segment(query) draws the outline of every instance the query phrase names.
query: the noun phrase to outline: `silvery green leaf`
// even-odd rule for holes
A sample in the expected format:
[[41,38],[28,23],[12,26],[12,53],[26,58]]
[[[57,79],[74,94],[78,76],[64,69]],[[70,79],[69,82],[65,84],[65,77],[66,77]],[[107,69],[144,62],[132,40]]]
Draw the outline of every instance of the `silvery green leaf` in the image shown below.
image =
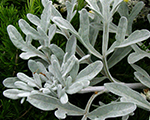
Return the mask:
[[145,76],[139,72],[135,72],[134,74],[137,79],[143,84],[149,88],[150,88],[150,76]]
[[127,29],[127,22],[128,22],[126,17],[121,17],[119,23],[119,24],[117,28],[116,36],[115,37],[118,42],[123,42],[125,38]]
[[150,109],[150,103],[148,101],[147,102],[145,98],[143,98],[141,94],[133,90],[125,85],[118,83],[106,83],[105,86],[108,90],[115,94],[119,96],[120,96],[124,97],[122,99],[122,101],[135,103],[138,107],[142,108],[149,111]]
[[138,72],[147,77],[149,77],[149,74],[143,69],[137,65],[134,64],[130,65]]
[[69,23],[70,22],[61,17],[55,16],[57,17],[53,17],[52,21],[57,25],[62,28],[68,30],[74,34],[77,35],[78,34],[71,24]]
[[43,27],[42,29],[39,25],[37,28],[37,30],[40,36],[44,43],[44,46],[48,47],[49,45],[49,38],[46,33],[43,29]]
[[66,85],[66,89],[68,89],[69,85],[70,87],[73,81],[71,76],[68,76],[66,79],[65,83]]
[[66,60],[67,60],[73,55],[75,55],[76,49],[76,44],[77,44],[75,36],[72,35],[67,42],[66,46],[66,50],[65,50],[68,54],[67,53]]
[[101,106],[89,113],[88,117],[93,120],[105,120],[107,118],[113,118],[127,115],[131,113],[136,109],[136,105],[132,103],[125,102],[121,102],[115,103],[116,102],[105,105]]
[[51,62],[53,66],[53,61],[56,61],[58,64],[59,70],[60,68],[60,66],[58,58],[53,54],[51,56]]
[[146,57],[150,58],[150,53],[146,52],[147,51],[142,50],[136,45],[132,45],[132,49],[133,48],[135,52],[131,53],[128,57],[128,63],[131,64],[132,64],[144,58],[145,57]]
[[106,76],[101,76],[103,77],[99,77],[93,78],[90,82],[90,86],[96,85],[97,84],[101,82],[107,78]]
[[[99,30],[94,28],[90,23],[89,26],[90,24],[89,35],[89,40],[91,45],[94,46],[98,36],[99,32]],[[99,22],[100,20],[96,17],[95,16],[94,22]],[[96,19],[96,20],[95,21],[95,19]]]
[[18,81],[20,80],[16,77],[9,77],[5,79],[4,78],[3,84],[5,87],[10,88],[15,88],[17,87],[13,84],[17,81]]
[[49,38],[48,45],[50,45],[51,41],[54,36],[56,32],[56,28],[57,29],[55,24],[54,24],[50,26],[49,29],[48,36]]
[[17,96],[19,93],[24,93],[26,91],[15,89],[8,89],[4,91],[3,94],[5,97],[12,99],[19,99],[21,97]]
[[54,71],[55,69],[54,75],[60,83],[64,86],[65,86],[65,83],[62,77],[62,76],[59,63],[57,61],[53,61],[52,65],[53,64]]
[[125,41],[125,37],[127,29],[127,19],[125,17],[121,17],[119,21],[119,25],[118,25],[115,38],[116,38],[116,42],[113,43],[107,52],[107,55],[114,51],[115,47],[119,45],[123,42]]
[[134,73],[135,77],[143,84],[149,88],[150,88],[150,76],[149,75],[145,70],[138,66],[134,64],[130,65],[137,71],[135,72]]
[[97,4],[97,0],[87,0],[85,1],[89,4],[89,8],[90,8],[95,12],[101,16],[99,17],[103,17],[99,7]]
[[33,74],[35,72],[39,73],[39,68],[36,61],[32,60],[29,60],[28,62],[28,66],[30,70]]
[[35,54],[35,52],[28,51],[30,52],[26,51],[28,52],[23,52],[19,55],[21,58],[26,60],[32,57],[38,56],[39,55]]
[[19,97],[28,97],[31,93],[32,92],[25,91],[21,93],[18,93],[17,96]]
[[77,60],[77,59],[73,54],[66,62],[63,67],[63,71],[62,75],[63,73],[62,77],[64,77],[71,71],[75,64]]
[[129,116],[130,115],[125,115],[127,116],[123,116],[122,119],[123,120],[128,120]]
[[26,82],[29,86],[35,87],[39,88],[38,87],[34,82],[34,80],[23,73],[17,73],[17,77],[22,81]]
[[63,110],[58,108],[59,109],[55,111],[55,116],[60,119],[65,119],[66,118],[66,114],[67,112]]
[[82,63],[86,63],[87,61],[87,59],[88,61],[91,55],[89,54],[84,56],[79,60],[80,65]]
[[97,51],[96,50],[90,43],[89,36],[89,29],[90,31],[89,22],[89,17],[87,12],[86,9],[82,9],[80,13],[80,22],[79,35],[77,35],[77,36],[84,46],[88,49],[90,53],[98,57],[99,58],[101,58],[102,57],[100,53]]
[[62,17],[62,16],[58,10],[52,5],[52,3],[51,1],[50,7],[51,19],[52,21],[53,17],[57,16],[58,17]]
[[38,16],[37,18],[37,16],[30,13],[29,14],[28,12],[27,17],[30,21],[31,22],[35,25],[37,26],[40,25],[40,20]]
[[10,25],[7,27],[7,31],[11,40],[16,47],[22,50],[23,50],[23,51],[28,49],[26,46],[26,44],[22,37],[18,31],[14,26]]
[[129,11],[128,4],[127,4],[124,2],[122,2],[121,6],[120,6],[118,11],[121,16],[125,16],[128,20],[128,27],[127,34],[131,35],[130,34],[132,33],[132,25],[135,18],[139,13],[144,6],[144,5],[143,1],[138,2],[136,5],[135,5],[129,15]]
[[120,48],[114,50],[114,52],[108,60],[108,67],[111,68],[115,65],[130,53],[132,49],[129,45],[128,47]]
[[19,26],[24,34],[26,35],[30,34],[31,35],[33,39],[38,40],[42,39],[41,38],[41,37],[38,32],[25,21],[26,20],[20,19],[19,22]]
[[66,114],[74,116],[79,116],[84,114],[84,110],[81,109],[75,106],[68,102],[69,103],[63,104],[56,98],[48,95],[42,94],[32,94],[34,95],[30,95],[27,99],[28,102],[34,106],[42,110],[47,111],[53,110],[57,108],[59,108],[61,110],[66,111]]
[[28,91],[32,91],[33,89],[33,88],[29,86],[24,82],[20,81],[16,81],[14,84],[17,88]]
[[71,73],[69,73],[73,80],[75,80],[76,77],[78,73],[79,69],[79,62],[77,58],[75,60],[75,64],[74,65],[70,72]]
[[73,20],[72,19],[75,15],[77,11],[75,10],[74,12],[74,8],[75,6],[77,1],[75,0],[71,0],[71,3],[70,1],[66,1],[66,5],[67,13],[67,20],[69,21]]
[[60,96],[60,101],[62,104],[66,104],[68,101],[68,96],[64,91],[64,95],[63,93],[61,97]]
[[45,59],[45,57],[42,52],[39,51],[33,46],[31,44],[27,45],[20,34],[14,26],[10,25],[7,27],[7,29],[8,33],[11,40],[15,46],[23,51],[27,51],[26,52],[21,54],[20,56],[24,58],[22,59],[27,59],[32,56],[38,56],[44,59]]
[[54,44],[51,44],[50,47],[51,50],[57,58],[61,61],[63,61],[64,52],[61,48]]
[[42,86],[42,82],[40,78],[39,74],[35,73],[34,75],[33,73],[34,82],[38,87],[39,88],[43,87]]
[[85,43],[89,43],[89,17],[87,12],[86,9],[82,9],[80,13],[80,23],[79,34]]
[[26,98],[22,98],[20,102],[22,105],[24,103],[25,99]]
[[53,2],[52,1],[46,0],[42,0],[42,5],[45,7],[49,2]]
[[108,51],[107,54],[110,53],[111,53],[111,50],[112,52],[114,48],[117,48],[126,47],[130,45],[132,45],[136,43],[141,42],[149,38],[150,36],[150,32],[147,30],[143,30],[145,29],[141,30],[137,30],[134,32],[126,39],[120,43],[116,41],[116,42],[113,43],[111,47]]
[[112,17],[112,13],[110,11],[110,4],[111,4],[113,0],[107,0],[107,2],[104,0],[100,0],[100,1],[102,5],[102,13],[104,20],[105,21],[109,21],[110,23],[110,18]]
[[147,18],[150,24],[150,13],[149,15],[148,13]]
[[117,11],[119,7],[122,2],[122,0],[114,0],[113,6],[111,10],[112,15]]
[[77,76],[76,81],[80,82],[83,81],[87,81],[91,80],[101,71],[103,67],[103,63],[100,61],[96,61],[96,62],[89,64],[87,67],[80,71],[78,75]]
[[48,2],[46,6],[45,6],[43,11],[41,15],[41,19],[39,27],[40,26],[43,30],[43,31],[47,33],[48,28],[50,24],[51,15],[50,11],[51,7],[51,2]]
[[95,50],[93,46],[91,45],[89,41],[85,41],[81,38],[77,32],[69,22],[61,17],[55,17],[51,20],[53,20],[53,22],[61,28],[68,30],[76,36],[82,43],[89,51],[91,53],[99,58],[102,58],[102,56],[99,52]]
[[128,4],[127,4],[124,2],[123,1],[119,7],[118,11],[121,17],[122,16],[123,16],[127,18],[129,17],[129,9]]
[[27,45],[31,45],[32,41],[32,39],[31,35],[27,35],[25,39]]
[[145,5],[143,1],[141,1],[139,2],[135,5],[130,13],[129,21],[133,21],[135,18],[140,12],[144,6]]
[[82,83],[78,82],[73,83],[71,86],[69,86],[67,90],[66,90],[68,94],[73,94],[79,92],[83,87]]

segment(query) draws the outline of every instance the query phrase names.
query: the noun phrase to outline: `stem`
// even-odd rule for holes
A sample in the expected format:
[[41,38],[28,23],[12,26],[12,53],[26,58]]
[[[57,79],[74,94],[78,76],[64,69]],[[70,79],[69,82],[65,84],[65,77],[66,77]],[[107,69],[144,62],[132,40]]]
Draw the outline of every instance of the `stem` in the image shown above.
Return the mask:
[[112,82],[116,82],[112,76],[111,75],[109,71],[108,65],[107,62],[107,55],[106,54],[108,46],[109,36],[109,22],[104,20],[103,21],[103,39],[102,48],[103,60],[102,58],[103,61],[105,74],[110,81]]
[[107,60],[106,59],[108,58],[104,57],[103,60],[104,69],[106,77],[112,82],[116,82],[116,81],[111,75],[109,71],[108,64],[107,65]]
[[87,118],[88,113],[89,115],[89,111],[92,103],[95,98],[101,94],[103,94],[106,90],[107,89],[102,89],[104,90],[97,93],[94,93],[90,98],[87,104],[85,109],[85,113],[82,119],[82,120],[86,120]]
[[[106,88],[103,86],[98,86],[90,87],[89,85],[89,87],[82,89],[79,93],[83,94],[84,93],[94,92],[97,91],[102,91]],[[146,88],[143,84],[139,83],[121,83],[133,89],[142,89]]]

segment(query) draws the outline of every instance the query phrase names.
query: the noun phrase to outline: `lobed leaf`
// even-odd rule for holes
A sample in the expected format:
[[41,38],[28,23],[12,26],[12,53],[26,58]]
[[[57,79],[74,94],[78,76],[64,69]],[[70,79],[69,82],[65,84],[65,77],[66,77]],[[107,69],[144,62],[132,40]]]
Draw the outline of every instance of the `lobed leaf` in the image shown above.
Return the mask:
[[93,120],[105,120],[107,118],[113,118],[127,115],[131,113],[136,109],[136,105],[132,103],[125,102],[121,102],[115,103],[116,102],[105,105],[101,106],[89,113],[88,117]]
[[96,61],[96,62],[89,64],[87,67],[80,71],[80,72],[77,76],[76,81],[80,82],[83,81],[87,81],[91,80],[101,71],[103,67],[103,63],[100,61]]
[[[57,108],[60,110],[65,111],[64,114],[72,115],[73,116],[78,116],[83,115],[84,112],[85,111],[75,106],[68,102],[69,103],[63,104],[57,99],[57,98],[43,94],[33,94],[31,95],[27,98],[27,101],[34,106],[42,110],[47,111],[53,110]],[[61,114],[60,116],[62,116]]]
[[118,83],[106,83],[105,86],[108,90],[115,94],[119,96],[122,96],[123,97],[122,101],[135,103],[137,106],[146,110],[150,111],[150,103],[147,101],[146,100],[143,96],[142,98],[142,95],[126,86],[122,84]]
[[132,49],[133,48],[135,52],[131,53],[128,57],[128,63],[131,64],[132,64],[144,58],[145,57],[146,57],[150,58],[150,53],[146,52],[147,51],[142,50],[136,45],[132,45]]

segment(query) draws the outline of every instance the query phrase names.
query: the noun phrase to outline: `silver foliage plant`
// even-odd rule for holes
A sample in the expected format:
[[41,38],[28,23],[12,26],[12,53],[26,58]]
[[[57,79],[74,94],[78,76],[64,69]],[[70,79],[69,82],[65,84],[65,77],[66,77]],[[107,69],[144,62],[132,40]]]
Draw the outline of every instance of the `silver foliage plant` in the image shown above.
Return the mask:
[[[83,116],[82,120],[92,119],[93,120],[105,120],[106,118],[121,117],[122,115],[122,120],[127,120],[137,107],[150,111],[150,103],[139,93],[131,88],[136,88],[145,86],[150,88],[150,77],[147,72],[135,64],[138,61],[146,57],[150,58],[150,53],[148,49],[144,51],[140,49],[141,42],[148,39],[150,36],[150,31],[143,29],[132,32],[132,24],[135,18],[144,6],[144,2],[138,2],[129,13],[128,5],[122,0],[97,0],[85,0],[92,12],[89,12],[84,8],[79,12],[80,16],[80,27],[77,32],[70,22],[76,13],[75,7],[78,1],[74,0],[66,1],[67,16],[65,20],[57,9],[53,5],[51,0],[41,0],[44,8],[40,18],[32,14],[27,14],[28,19],[35,27],[30,26],[25,20],[21,19],[19,21],[19,27],[26,36],[25,41],[14,26],[10,25],[7,28],[8,33],[11,40],[15,46],[23,51],[19,56],[23,59],[28,60],[28,66],[33,76],[30,77],[23,73],[19,72],[16,77],[12,77],[6,78],[3,82],[4,86],[8,88],[2,93],[7,97],[11,99],[21,99],[21,105],[25,100],[34,106],[42,110],[47,111],[55,110],[55,116],[59,119],[65,119],[67,115],[74,116]],[[113,77],[108,70],[128,55],[128,62],[135,70],[134,74],[139,83],[134,83],[128,84],[121,82]],[[118,100],[108,104],[101,104],[94,110],[90,112],[90,107],[93,101],[97,96],[109,91],[121,97]],[[79,93],[95,92],[89,100],[84,110],[69,102],[68,95]],[[50,43],[56,33],[61,34],[67,39],[66,48],[64,52],[57,44]],[[99,31],[103,31],[102,42],[102,53],[98,52],[94,47]],[[113,16],[117,11],[121,17],[117,26],[112,22]],[[117,34],[115,36],[116,41],[108,48],[109,38],[109,33]],[[111,83],[105,83],[104,86],[93,86],[104,80],[109,79]],[[77,40],[88,50],[88,54],[84,53],[81,47],[77,45]],[[40,46],[36,48],[32,44],[33,39],[39,42]],[[88,64],[85,68],[79,71],[81,63]],[[97,57],[97,61],[92,61],[91,56],[93,55]],[[32,60],[31,57],[38,57],[39,59]],[[148,15],[148,19],[150,22],[150,15]],[[75,56],[77,52],[80,57]],[[111,55],[108,60],[107,55]],[[98,73],[101,77],[97,77]],[[130,53],[132,49],[134,52]]]

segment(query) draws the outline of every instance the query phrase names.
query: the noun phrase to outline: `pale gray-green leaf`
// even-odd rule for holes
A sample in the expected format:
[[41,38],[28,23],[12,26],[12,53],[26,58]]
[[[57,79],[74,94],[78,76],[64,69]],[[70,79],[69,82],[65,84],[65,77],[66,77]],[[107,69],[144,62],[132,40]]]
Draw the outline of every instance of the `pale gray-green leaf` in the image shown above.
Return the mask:
[[27,91],[32,91],[33,89],[33,88],[29,86],[24,82],[20,81],[16,81],[14,84],[17,88]]
[[49,29],[48,35],[49,39],[48,44],[50,44],[52,39],[54,36],[56,32],[56,28],[57,29],[55,24],[54,24],[50,26]]
[[134,20],[136,16],[140,13],[145,4],[143,3],[145,2],[141,1],[137,3],[133,8],[130,14],[129,18],[129,22]]
[[35,87],[39,88],[38,87],[34,82],[34,80],[23,73],[17,73],[17,77],[21,80],[27,83],[28,83],[29,86]]
[[30,95],[27,99],[27,101],[33,105],[34,106],[42,110],[47,111],[53,110],[57,108],[61,109],[62,110],[67,111],[65,112],[69,115],[73,115],[76,116],[74,115],[80,116],[78,115],[83,115],[84,112],[85,111],[75,106],[68,102],[69,103],[63,104],[57,99],[57,98],[43,94],[32,94],[34,95]]
[[148,13],[147,18],[150,24],[150,13],[149,15]]
[[39,26],[43,29],[43,31],[47,33],[48,28],[50,24],[51,14],[50,10],[51,8],[51,2],[47,2],[47,4],[44,8],[43,13],[42,11],[40,24]]
[[80,91],[83,87],[82,83],[78,82],[73,83],[71,86],[69,86],[67,90],[66,90],[68,94],[74,94]]
[[80,13],[80,25],[79,34],[85,43],[89,42],[89,17],[87,12],[86,9],[82,9]]
[[75,36],[72,35],[67,42],[66,46],[66,50],[64,50],[68,53],[66,57],[66,61],[68,59],[73,55],[75,55],[76,50],[76,46],[77,42]]
[[130,102],[134,103],[141,108],[145,109],[149,111],[150,109],[150,103],[148,101],[147,102],[145,98],[143,98],[141,94],[133,90],[125,85],[118,83],[106,83],[105,86],[108,90],[115,94],[119,96],[121,96],[125,98],[124,101]]
[[131,53],[128,57],[128,63],[131,64],[132,64],[140,60],[145,57],[146,57],[150,58],[150,53],[146,52],[147,51],[142,50],[136,45],[132,45],[131,47],[133,48],[135,52]]
[[93,111],[89,113],[88,117],[93,120],[105,120],[107,118],[113,118],[127,115],[131,113],[136,109],[136,105],[132,103],[124,102],[119,102],[117,103],[112,103],[105,105],[99,107]]
[[137,79],[143,84],[149,88],[150,88],[150,76],[144,76],[142,73],[136,72],[134,74]]
[[137,65],[134,64],[130,65],[139,73],[140,73],[144,76],[149,77],[149,74],[143,69]]
[[63,104],[66,104],[68,101],[68,96],[65,92],[60,98],[60,102]]
[[21,19],[19,21],[19,26],[24,34],[27,35],[29,34],[36,40],[42,39],[41,38],[38,32],[32,27],[25,21],[26,20]]
[[90,5],[89,8],[90,8],[95,12],[98,14],[99,14],[100,17],[103,17],[99,7],[97,4],[97,0],[86,0],[86,2]]
[[55,111],[55,116],[60,119],[65,119],[66,118],[66,114],[67,112],[61,109],[59,109]]
[[40,25],[40,20],[38,16],[37,18],[37,16],[30,13],[29,14],[28,12],[27,17],[30,21],[31,22],[35,25],[37,26]]
[[64,52],[61,48],[54,44],[51,44],[50,47],[51,51],[55,54],[53,55],[57,55],[56,56],[61,62],[63,60]]
[[118,42],[123,42],[124,41],[127,29],[127,21],[126,17],[121,17],[119,23],[118,28],[117,26],[116,39]]
[[4,91],[3,94],[5,97],[12,99],[19,99],[21,97],[17,96],[19,93],[22,93],[26,91],[15,89],[8,89]]
[[80,72],[77,76],[76,81],[80,81],[79,82],[83,81],[87,81],[91,80],[101,71],[103,67],[103,63],[101,61],[97,61],[95,62],[90,64]]
[[16,77],[9,77],[5,79],[4,78],[3,84],[5,87],[10,88],[15,88],[17,87],[13,84],[17,81],[18,81],[20,80]]
[[125,57],[129,54],[132,49],[130,46],[127,47],[115,49],[115,51],[114,52],[108,60],[108,67],[111,68],[115,65]]
[[7,31],[11,40],[16,47],[22,50],[23,50],[23,51],[28,49],[25,44],[25,42],[22,37],[18,31],[14,26],[10,25],[7,27]]

